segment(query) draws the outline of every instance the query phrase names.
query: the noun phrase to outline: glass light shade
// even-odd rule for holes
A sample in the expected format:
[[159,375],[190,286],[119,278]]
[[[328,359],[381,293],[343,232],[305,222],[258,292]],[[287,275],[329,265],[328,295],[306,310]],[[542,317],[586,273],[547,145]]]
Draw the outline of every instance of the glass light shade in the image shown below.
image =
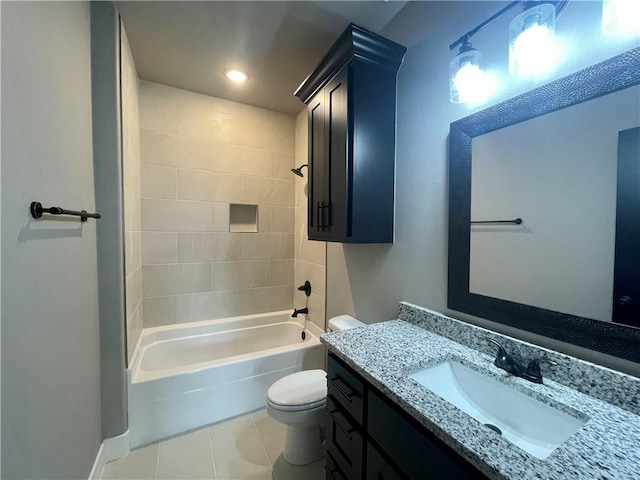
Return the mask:
[[450,63],[450,99],[452,103],[481,103],[485,99],[487,94],[486,87],[486,81],[484,73],[481,68],[481,64],[482,56],[480,52],[470,48],[466,51],[460,52]]
[[613,36],[618,35],[640,35],[640,0],[604,0],[602,11],[602,33]]
[[532,76],[546,74],[557,64],[559,49],[555,39],[555,6],[551,4],[541,4],[526,10],[515,18],[510,24],[509,33],[510,38],[509,45],[509,70],[511,75],[518,76]]

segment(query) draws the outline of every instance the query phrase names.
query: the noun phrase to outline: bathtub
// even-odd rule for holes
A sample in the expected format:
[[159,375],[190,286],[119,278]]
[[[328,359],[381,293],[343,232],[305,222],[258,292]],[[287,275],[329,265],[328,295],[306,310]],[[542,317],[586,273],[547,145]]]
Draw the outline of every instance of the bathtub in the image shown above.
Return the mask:
[[[321,330],[309,321],[305,327],[302,317],[291,319],[289,310],[200,322],[143,329],[128,372],[129,390],[128,395],[130,442],[133,448],[202,426],[265,407],[265,393],[273,382],[291,373],[312,368],[323,368],[324,357],[319,338]],[[305,339],[301,338],[304,325]]]

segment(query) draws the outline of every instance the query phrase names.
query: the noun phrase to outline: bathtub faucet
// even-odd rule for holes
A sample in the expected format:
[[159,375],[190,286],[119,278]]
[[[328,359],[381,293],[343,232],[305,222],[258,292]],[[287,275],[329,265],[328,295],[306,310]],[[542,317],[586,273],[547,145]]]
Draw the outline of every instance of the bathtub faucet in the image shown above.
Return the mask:
[[306,308],[298,309],[294,309],[294,311],[292,315],[291,316],[295,318],[296,316],[297,318],[298,314],[308,314],[308,308],[304,307]]

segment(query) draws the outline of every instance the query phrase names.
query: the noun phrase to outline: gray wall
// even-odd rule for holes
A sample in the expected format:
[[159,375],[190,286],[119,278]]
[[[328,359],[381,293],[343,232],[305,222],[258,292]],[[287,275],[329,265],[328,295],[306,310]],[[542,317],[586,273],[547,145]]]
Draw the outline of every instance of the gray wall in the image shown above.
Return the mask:
[[123,23],[120,20],[120,54],[119,58],[121,78],[121,133],[123,178],[122,185],[124,191],[125,273],[127,359],[130,364],[138,340],[143,327],[142,296],[141,228],[140,175],[140,133],[139,110],[139,80],[130,46]]
[[[492,329],[600,363],[627,371],[637,370],[638,365],[490,322],[447,310],[447,208],[448,182],[447,149],[449,123],[487,106],[473,108],[449,103],[448,64],[455,54],[448,51],[449,44],[500,8],[498,2],[412,2],[380,33],[410,47],[398,76],[396,179],[396,242],[392,245],[327,245],[327,317],[347,312],[366,322],[380,321],[397,317],[399,300],[405,300],[462,318]],[[550,76],[543,80],[518,80],[502,75],[503,84],[499,94],[490,103],[501,101],[548,81],[580,69],[633,47],[637,41],[618,41],[602,38],[599,32],[600,2],[571,2],[557,22],[557,28],[571,56]],[[474,46],[482,51],[489,70],[504,72],[508,70],[507,46],[509,21],[515,14],[505,16],[474,37]]]
[[78,219],[32,220],[27,211],[32,200],[73,209],[93,211],[94,205],[91,117],[90,26],[89,3],[61,3],[3,2],[1,31],[2,61],[2,296],[2,478],[87,478],[100,443],[100,381],[96,252],[96,224],[93,219],[81,225]]
[[92,2],[91,7],[91,59],[92,79],[94,168],[96,207],[104,216],[96,225],[98,257],[101,372],[101,396],[102,438],[109,438],[124,433],[127,427],[125,324],[124,248],[122,174],[121,150],[122,146],[120,100],[120,18],[111,2]]

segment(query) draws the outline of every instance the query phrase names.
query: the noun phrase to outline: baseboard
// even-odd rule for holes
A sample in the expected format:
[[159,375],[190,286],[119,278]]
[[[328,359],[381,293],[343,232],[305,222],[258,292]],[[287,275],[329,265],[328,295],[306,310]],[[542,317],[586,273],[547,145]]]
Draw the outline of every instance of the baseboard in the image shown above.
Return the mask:
[[97,454],[93,466],[89,475],[88,480],[100,480],[100,479],[104,465],[109,462],[126,456],[130,452],[129,433],[129,429],[125,432],[118,436],[105,439],[101,444]]

